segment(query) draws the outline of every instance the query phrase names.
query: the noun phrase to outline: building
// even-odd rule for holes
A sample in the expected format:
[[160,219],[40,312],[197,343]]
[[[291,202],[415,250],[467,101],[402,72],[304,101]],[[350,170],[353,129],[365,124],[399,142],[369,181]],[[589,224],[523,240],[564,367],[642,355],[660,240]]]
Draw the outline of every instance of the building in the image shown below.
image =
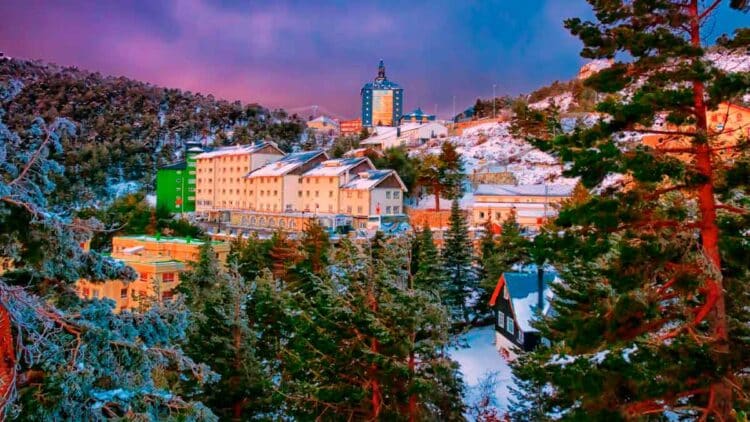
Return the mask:
[[157,208],[163,207],[167,209],[172,213],[193,212],[196,207],[196,156],[204,151],[198,147],[192,147],[187,150],[185,160],[176,163],[161,167],[157,171],[156,190]]
[[481,184],[490,184],[513,185],[517,185],[517,180],[513,173],[508,171],[506,166],[494,163],[489,163],[476,167],[468,177],[473,189],[475,189]]
[[[134,281],[111,280],[100,283],[96,283],[85,280],[78,280],[77,289],[80,296],[87,299],[110,299],[114,301],[116,311],[143,309],[153,301],[158,302],[171,299],[174,295],[174,288],[180,283],[179,274],[190,267],[190,263],[199,260],[200,246],[205,245],[205,241],[187,238],[138,235],[136,236],[115,236],[112,241],[112,258],[134,269],[138,276]],[[221,242],[211,242],[211,246],[220,262],[225,263],[230,250],[230,244]]]
[[403,100],[403,90],[398,84],[387,79],[383,61],[381,60],[378,67],[378,74],[374,81],[366,83],[361,90],[361,118],[363,127],[384,126],[398,126],[402,114]]
[[[137,252],[142,255],[165,257],[187,263],[198,261],[200,248],[205,242],[201,240],[181,237],[174,237],[143,235],[129,235],[125,236],[115,236],[112,240],[112,257],[131,254]],[[212,247],[220,262],[226,262],[230,248],[229,244],[219,243],[213,243]]]
[[491,297],[489,304],[493,310],[495,318],[496,347],[504,356],[514,359],[519,351],[526,352],[531,351],[541,343],[549,344],[546,339],[541,338],[537,329],[531,325],[537,315],[549,315],[551,308],[550,303],[553,296],[551,285],[557,278],[557,273],[548,271],[530,271],[526,272],[506,272],[500,277]]
[[368,217],[372,215],[396,215],[404,213],[403,204],[403,197],[407,189],[396,172],[392,170],[369,170],[358,174],[358,177],[343,185],[341,195],[342,213],[353,216],[355,227],[364,228]]
[[300,183],[299,209],[306,212],[345,213],[346,209],[342,195],[341,187],[358,177],[359,174],[376,168],[367,157],[346,158],[323,161],[319,166],[311,169],[302,175]]
[[[706,116],[708,125],[710,144],[713,148],[718,148],[717,155],[723,159],[732,159],[739,151],[730,147],[737,145],[741,139],[750,139],[750,108],[736,104],[724,102],[719,105],[716,110],[709,110]],[[642,143],[655,149],[680,148],[690,147],[691,138],[679,135],[647,134],[642,137]],[[668,123],[655,128],[671,131],[680,130],[691,131],[691,127],[678,128]],[[678,153],[672,155],[685,161],[693,159],[692,154]]]
[[196,156],[197,185],[196,192],[196,211],[202,212],[220,209],[245,209],[248,205],[248,198],[245,175],[269,163],[274,162],[284,157],[284,153],[274,142],[261,142],[249,145],[241,145],[218,148],[212,151],[203,153]]
[[307,127],[316,131],[320,133],[332,136],[337,135],[340,131],[339,123],[336,121],[326,116],[321,116],[307,122]]
[[448,131],[447,127],[439,123],[433,122],[427,123],[409,123],[396,127],[379,126],[374,128],[373,135],[361,142],[359,146],[384,151],[391,148],[402,147],[416,147],[421,145],[431,139],[447,137]]
[[277,213],[302,211],[301,206],[302,193],[301,186],[302,175],[324,161],[328,160],[327,154],[321,150],[292,153],[279,160],[249,172],[245,177],[247,184],[247,206],[243,206],[242,209]]
[[549,184],[525,185],[481,184],[474,190],[471,212],[472,225],[476,227],[484,225],[489,219],[498,226],[510,215],[514,215],[517,222],[523,227],[533,229],[538,229],[551,217],[555,217],[560,202],[571,196],[574,186]]
[[341,136],[349,136],[358,135],[362,130],[362,119],[360,118],[350,120],[344,120],[339,122],[340,132]]
[[430,114],[424,113],[421,108],[416,108],[415,110],[409,113],[402,116],[400,120],[401,124],[408,123],[426,123],[430,121],[435,121],[437,116]]

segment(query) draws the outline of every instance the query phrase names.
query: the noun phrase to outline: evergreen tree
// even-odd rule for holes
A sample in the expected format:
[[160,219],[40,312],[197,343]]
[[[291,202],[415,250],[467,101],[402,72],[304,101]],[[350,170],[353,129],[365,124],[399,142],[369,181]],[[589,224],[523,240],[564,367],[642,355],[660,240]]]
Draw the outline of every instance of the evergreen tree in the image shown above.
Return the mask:
[[416,272],[414,275],[414,285],[423,290],[433,291],[442,295],[447,287],[446,284],[445,270],[441,257],[433,239],[432,231],[426,224],[418,234],[419,252],[417,260],[419,264]]
[[255,352],[257,338],[248,309],[253,292],[254,284],[245,281],[234,267],[227,271],[222,268],[208,242],[201,246],[199,258],[191,270],[181,274],[180,292],[184,294],[186,304],[192,313],[185,352],[194,360],[209,363],[214,371],[220,375],[219,381],[194,392],[189,384],[184,387],[221,417],[247,420],[258,414],[265,414],[275,409],[269,405],[273,383]]
[[467,224],[463,213],[459,207],[458,201],[454,200],[452,204],[448,231],[445,235],[445,240],[442,257],[448,280],[443,299],[450,310],[454,321],[470,322],[470,308],[467,303],[476,290],[478,280],[473,265],[473,246],[469,237]]
[[435,195],[435,210],[439,212],[440,208],[439,197],[444,197],[448,199],[460,199],[463,193],[463,182],[465,179],[463,161],[452,143],[445,141],[441,147],[441,152],[438,156],[432,155],[423,156],[419,163],[417,181],[422,186],[426,188],[428,193]]
[[286,396],[290,398],[290,414],[298,419],[322,418],[334,420],[359,419],[404,420],[455,420],[461,417],[462,406],[459,398],[462,388],[455,363],[444,357],[440,351],[447,341],[448,326],[445,311],[432,295],[410,287],[406,249],[408,245],[396,239],[387,239],[377,235],[370,246],[360,250],[347,239],[342,239],[334,251],[330,271],[321,277],[311,277],[309,292],[296,294],[289,299],[302,310],[290,320],[295,333],[289,340],[283,364]]
[[[162,419],[213,420],[215,416],[202,405],[173,394],[171,379],[184,377],[199,385],[214,378],[208,367],[196,364],[184,355],[178,346],[184,335],[187,322],[185,313],[176,305],[156,307],[139,314],[128,313],[114,314],[112,301],[78,300],[73,284],[82,278],[96,282],[115,278],[127,281],[136,278],[132,269],[94,252],[84,250],[81,245],[103,226],[95,220],[70,219],[50,206],[48,199],[55,189],[54,178],[65,170],[50,157],[61,152],[63,136],[74,137],[75,127],[69,121],[57,120],[50,124],[38,117],[26,132],[24,141],[3,123],[4,110],[0,109],[0,258],[14,267],[0,274],[0,419],[45,420]],[[0,104],[4,104],[20,91],[21,85],[13,81],[8,85],[0,85]]]
[[[556,222],[565,232],[544,234],[542,241],[565,282],[554,287],[558,299],[553,304],[555,313],[538,324],[541,334],[552,341],[552,348],[540,348],[516,365],[515,373],[522,385],[530,388],[516,403],[516,414],[557,415],[571,420],[582,419],[671,417],[708,420],[744,420],[750,405],[746,397],[748,355],[747,266],[748,246],[735,236],[750,229],[748,215],[747,142],[727,145],[716,138],[720,135],[707,124],[706,111],[747,91],[749,84],[746,75],[720,69],[706,59],[702,29],[707,27],[712,12],[725,1],[710,1],[703,7],[698,0],[645,2],[590,0],[597,20],[592,23],[570,18],[565,25],[584,42],[583,57],[591,58],[630,57],[630,63],[618,62],[588,79],[585,84],[601,92],[627,91],[621,103],[609,97],[596,108],[609,116],[592,127],[537,144],[555,151],[570,164],[567,175],[580,176],[586,188],[594,188],[610,173],[621,173],[629,179],[628,189],[609,188],[581,203],[571,203],[562,210]],[[616,134],[623,131],[655,132],[679,142],[679,146],[654,149],[618,143]],[[726,49],[747,48],[750,42],[745,28],[732,37],[719,38]],[[652,128],[657,117],[667,122],[664,127]],[[748,7],[747,2],[730,2],[733,7]]]

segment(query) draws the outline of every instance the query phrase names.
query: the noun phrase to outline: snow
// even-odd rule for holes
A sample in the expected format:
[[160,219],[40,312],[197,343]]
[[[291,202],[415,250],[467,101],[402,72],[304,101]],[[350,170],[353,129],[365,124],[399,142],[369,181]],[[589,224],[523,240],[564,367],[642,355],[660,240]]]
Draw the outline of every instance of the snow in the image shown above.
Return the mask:
[[341,174],[364,161],[370,161],[365,158],[343,158],[341,159],[334,159],[325,161],[316,167],[303,174],[303,176],[337,176]]
[[464,399],[465,403],[472,404],[480,400],[480,382],[491,374],[496,374],[495,397],[500,415],[508,409],[511,394],[509,389],[513,384],[512,373],[509,364],[500,354],[495,347],[494,343],[495,333],[493,325],[471,329],[457,338],[459,344],[467,347],[454,347],[449,350],[450,357],[459,363],[464,382],[466,383],[467,389]]
[[289,154],[280,160],[268,164],[253,171],[248,174],[248,177],[277,176],[282,176],[294,170],[320,155],[325,153],[323,151],[318,150],[314,151],[308,151]]
[[499,196],[555,196],[566,197],[571,195],[574,186],[570,185],[543,184],[521,185],[485,184],[479,184],[474,193],[476,195]]
[[222,147],[214,149],[214,150],[196,155],[195,159],[205,159],[218,157],[222,156],[239,155],[249,154],[254,153],[267,146],[272,144],[265,142],[248,145],[241,145]]
[[710,61],[717,67],[727,72],[750,72],[750,58],[747,54],[735,53],[719,50],[706,54],[706,58]]
[[[578,179],[562,177],[562,166],[555,157],[539,150],[525,140],[514,136],[510,132],[510,124],[506,122],[499,123],[491,122],[466,129],[460,136],[456,136],[446,139],[454,144],[464,160],[465,173],[470,174],[475,170],[487,165],[500,166],[514,175],[518,183],[522,185],[554,182],[560,184],[574,185]],[[428,143],[411,151],[412,155],[425,154],[440,154],[440,144],[435,142]]]
[[154,207],[156,207],[157,199],[155,194],[149,194],[145,196],[145,200],[148,205]]
[[122,182],[111,184],[107,187],[107,190],[110,198],[116,198],[132,193],[136,193],[142,189],[142,184],[136,181],[122,181]]
[[564,92],[564,93],[551,97],[549,97],[537,102],[529,104],[529,108],[537,110],[545,109],[550,107],[554,104],[559,108],[561,112],[566,112],[575,101],[572,92]]
[[368,170],[368,171],[359,173],[357,178],[342,186],[342,189],[361,190],[369,190],[374,188],[389,176],[396,173],[392,170]]

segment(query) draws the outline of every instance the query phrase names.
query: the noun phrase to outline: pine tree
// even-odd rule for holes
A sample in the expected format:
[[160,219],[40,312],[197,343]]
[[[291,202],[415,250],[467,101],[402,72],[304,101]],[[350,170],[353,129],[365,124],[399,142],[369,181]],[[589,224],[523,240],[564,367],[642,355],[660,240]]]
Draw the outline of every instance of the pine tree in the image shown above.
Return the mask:
[[438,156],[432,155],[423,156],[419,163],[417,181],[420,185],[426,188],[427,192],[435,196],[435,210],[440,212],[440,205],[439,201],[442,196],[448,199],[460,199],[463,193],[463,183],[465,179],[463,161],[452,143],[445,141],[441,147],[441,152]]
[[[75,126],[66,120],[56,120],[50,124],[38,117],[26,132],[24,141],[2,122],[4,110],[0,109],[0,258],[13,264],[13,269],[0,274],[0,419],[49,420],[158,419],[214,420],[214,415],[200,403],[174,395],[170,379],[184,377],[199,385],[214,378],[208,367],[197,364],[184,355],[177,345],[183,340],[187,323],[186,315],[176,304],[152,308],[143,313],[113,313],[113,302],[106,300],[79,300],[73,285],[82,278],[96,282],[115,278],[127,281],[136,278],[133,270],[93,251],[85,251],[81,245],[91,238],[92,232],[104,228],[96,219],[73,219],[49,205],[49,196],[56,190],[54,181],[65,169],[50,157],[61,152],[63,137],[74,138]],[[9,85],[0,85],[0,105],[10,100],[22,87],[12,80]]]
[[432,291],[440,295],[444,294],[446,287],[445,269],[439,251],[435,245],[431,229],[426,224],[418,234],[419,254],[417,259],[419,264],[416,272],[414,275],[414,285],[418,288],[425,290]]
[[221,375],[219,381],[194,392],[189,384],[184,387],[222,418],[249,419],[258,414],[265,414],[274,410],[271,406],[271,389],[273,384],[266,368],[256,354],[257,334],[251,320],[252,316],[248,311],[255,284],[244,280],[235,267],[230,267],[228,271],[222,268],[210,245],[207,243],[201,246],[199,260],[190,271],[181,274],[181,283],[178,289],[184,295],[186,304],[192,313],[185,352],[194,360],[209,363],[214,371]]
[[459,398],[462,388],[456,364],[439,353],[448,340],[448,323],[444,309],[431,294],[410,287],[406,243],[400,240],[376,235],[374,242],[360,249],[347,239],[340,240],[332,255],[333,262],[328,272],[310,279],[310,288],[291,297],[289,302],[301,309],[291,318],[290,328],[295,334],[289,338],[284,359],[284,394],[290,398],[290,415],[297,418],[408,420],[410,416],[420,420],[454,420],[461,417],[462,406]]
[[442,256],[448,280],[446,289],[443,299],[450,310],[454,321],[466,323],[470,323],[470,309],[468,303],[476,289],[478,282],[475,269],[473,265],[473,246],[468,233],[468,228],[463,213],[459,207],[458,201],[454,200],[452,204],[448,231],[445,235],[445,241]]
[[[620,103],[609,97],[596,108],[609,116],[591,128],[537,143],[540,147],[552,149],[570,163],[568,175],[580,177],[586,189],[598,186],[609,173],[620,173],[629,179],[628,189],[609,188],[581,203],[570,203],[561,212],[556,222],[565,232],[543,234],[546,249],[565,282],[555,286],[554,316],[539,322],[540,333],[552,341],[552,347],[539,349],[518,363],[514,374],[533,391],[522,393],[516,410],[520,415],[531,402],[539,415],[563,415],[568,419],[677,417],[723,420],[744,419],[750,406],[746,396],[748,355],[747,266],[736,259],[749,256],[747,243],[737,242],[736,234],[750,229],[747,195],[748,143],[723,144],[707,121],[706,112],[748,90],[747,75],[722,70],[707,60],[702,31],[708,26],[711,13],[725,1],[710,1],[702,8],[699,0],[644,2],[591,0],[597,22],[569,19],[565,25],[584,42],[583,57],[593,58],[631,57],[630,63],[620,62],[588,79],[586,84],[600,92],[628,91]],[[678,146],[657,148],[619,143],[617,134],[623,131],[654,132],[676,141]],[[750,40],[741,29],[733,39],[726,35],[719,40],[727,48],[748,48]],[[663,127],[652,127],[656,118],[668,123]],[[734,7],[747,7],[747,2],[731,2]]]

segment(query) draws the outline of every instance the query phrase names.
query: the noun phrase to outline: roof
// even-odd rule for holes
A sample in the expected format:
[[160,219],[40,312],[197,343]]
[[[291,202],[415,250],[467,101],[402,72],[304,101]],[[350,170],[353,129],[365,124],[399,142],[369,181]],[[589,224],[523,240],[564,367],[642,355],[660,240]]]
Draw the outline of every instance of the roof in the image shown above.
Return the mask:
[[320,122],[326,124],[324,125],[338,126],[339,124],[338,122],[326,116],[322,115],[321,116],[311,120],[307,123],[318,122]]
[[[140,235],[131,235],[115,236],[118,238],[131,239],[145,241],[168,243],[180,243],[201,245],[205,243],[205,241],[200,239],[185,237],[154,236],[150,235],[142,234]],[[212,244],[222,243],[220,242],[212,242]]]
[[284,175],[298,168],[306,163],[322,154],[327,157],[324,151],[320,150],[315,150],[313,151],[308,151],[292,153],[275,162],[267,164],[248,173],[246,177],[279,176]]
[[570,196],[574,188],[574,185],[545,184],[523,185],[486,184],[485,184],[479,184],[473,195],[504,196],[552,196],[565,197]]
[[370,168],[374,168],[371,162],[365,157],[356,157],[354,158],[345,158],[326,160],[316,167],[303,174],[303,176],[337,176],[364,162],[369,164]]
[[200,159],[213,158],[221,156],[236,155],[241,155],[255,153],[266,147],[270,146],[283,155],[283,151],[278,148],[274,143],[263,141],[252,144],[230,146],[217,148],[209,152],[202,153],[195,156],[196,159]]
[[430,118],[430,117],[434,118],[436,116],[435,115],[424,113],[421,108],[417,108],[408,114],[404,114],[403,117],[426,117]]
[[398,127],[380,126],[376,126],[373,135],[364,140],[360,142],[360,145],[380,145],[385,140],[392,139],[396,139],[398,135]]
[[187,164],[185,160],[171,164],[162,166],[157,169],[159,170],[184,170],[187,168]]
[[[494,306],[498,297],[503,291],[504,287],[507,289],[510,300],[511,307],[515,316],[516,322],[521,330],[525,332],[538,331],[531,324],[537,312],[538,304],[538,275],[535,269],[534,271],[516,272],[506,272],[501,276],[491,297],[490,306]],[[553,271],[545,271],[543,275],[543,309],[541,313],[544,315],[548,314],[550,310],[550,299],[554,296],[551,287],[552,283],[559,279],[557,273]]]
[[358,174],[358,177],[350,181],[341,187],[342,189],[361,190],[372,190],[385,180],[391,175],[395,176],[403,191],[407,190],[405,186],[398,175],[394,170],[387,169],[385,170],[369,170]]

